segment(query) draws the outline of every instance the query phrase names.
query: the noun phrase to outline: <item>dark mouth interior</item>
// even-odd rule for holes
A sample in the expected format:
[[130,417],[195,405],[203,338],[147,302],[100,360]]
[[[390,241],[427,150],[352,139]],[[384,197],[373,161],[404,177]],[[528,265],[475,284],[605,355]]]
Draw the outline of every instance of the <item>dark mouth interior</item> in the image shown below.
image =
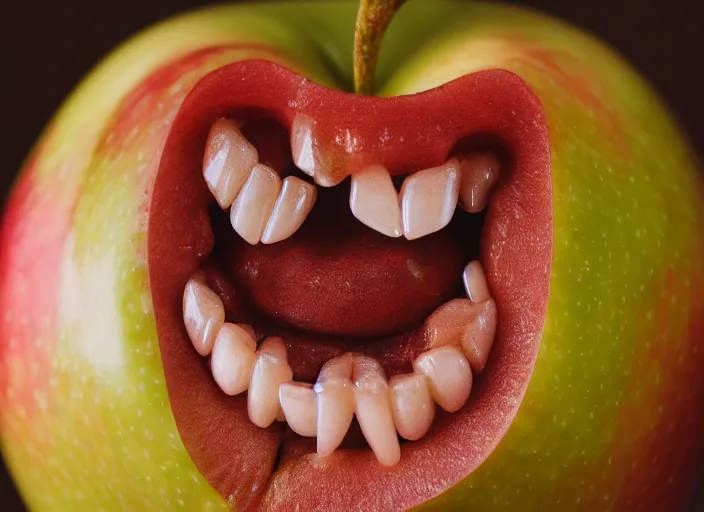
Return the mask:
[[[301,228],[290,238],[272,245],[250,245],[234,232],[227,213],[212,202],[209,211],[215,242],[213,251],[205,264],[213,284],[224,298],[229,321],[250,324],[262,335],[285,334],[285,339],[296,339],[289,346],[295,359],[296,347],[318,341],[323,346],[362,351],[376,342],[399,345],[403,336],[421,325],[432,311],[447,301],[462,295],[461,272],[467,262],[479,258],[479,242],[486,213],[470,214],[458,208],[450,224],[440,231],[417,240],[387,237],[367,227],[353,217],[348,202],[350,183],[348,179],[334,187],[318,187],[316,204]],[[266,162],[283,177],[293,175],[311,182],[311,178],[297,168],[292,162],[286,129],[272,118],[259,118],[243,125],[242,131],[257,148],[262,162]],[[450,154],[491,152],[498,156],[503,170],[510,171],[512,157],[498,138],[475,134],[462,140]],[[294,370],[296,380],[313,381],[324,361],[318,360]],[[411,365],[404,353],[400,361],[385,357],[386,369],[392,375]],[[408,265],[411,261],[423,274],[423,282],[408,282]],[[394,181],[398,191],[405,175],[396,175]],[[233,113],[232,118],[243,119],[242,113]],[[340,291],[344,282],[348,288]]]
[[[433,311],[448,301],[463,296],[462,271],[466,263],[479,258],[481,233],[486,213],[469,214],[458,207],[450,224],[438,232],[416,240],[388,237],[364,225],[352,215],[348,202],[350,183],[348,179],[334,187],[319,187],[316,205],[300,229],[288,239],[271,245],[250,245],[233,231],[228,214],[213,200],[208,210],[215,240],[212,252],[202,264],[209,284],[222,297],[226,310],[226,321],[253,326],[259,343],[267,336],[281,336],[286,342],[296,381],[314,383],[324,363],[347,352],[355,352],[373,356],[380,361],[388,377],[413,371],[412,361],[429,346],[418,330]],[[242,132],[257,149],[261,162],[277,170],[282,178],[292,175],[308,181],[314,181],[293,165],[286,127],[259,112],[242,125]],[[510,172],[512,158],[500,139],[486,135],[473,135],[464,139],[453,148],[452,155],[491,152],[499,158],[503,172]],[[340,449],[370,449],[355,419]],[[298,438],[296,455],[315,452],[315,440]],[[419,268],[424,277],[422,281],[408,283],[408,261]],[[298,436],[288,427],[282,447]],[[405,175],[396,175],[393,180],[398,193]],[[237,112],[228,117],[240,120],[247,119],[247,113]],[[319,283],[307,293],[300,288],[311,282]],[[341,290],[343,282],[351,286]]]
[[[414,97],[371,100],[349,97],[308,84],[302,88],[298,76],[271,63],[261,61],[236,63],[205,77],[184,102],[168,139],[152,195],[149,231],[149,267],[158,336],[172,409],[184,443],[199,470],[221,494],[247,507],[257,503],[266,509],[319,506],[335,481],[344,488],[339,510],[353,509],[360,494],[392,494],[401,508],[423,502],[466,476],[488,456],[511,422],[532,372],[547,300],[551,237],[549,151],[541,106],[519,78],[502,71],[476,73]],[[262,160],[278,170],[296,172],[291,165],[287,130],[295,113],[286,107],[287,98],[298,97],[306,87],[318,101],[307,106],[308,114],[324,119],[328,94],[333,102],[378,101],[377,107],[405,113],[417,122],[394,126],[392,116],[380,116],[406,136],[407,155],[393,147],[374,148],[372,133],[366,155],[380,159],[390,169],[405,173],[441,164],[458,149],[494,151],[500,158],[504,175],[485,216],[457,213],[448,227],[428,237],[434,246],[446,244],[442,257],[449,261],[446,280],[438,279],[437,292],[398,325],[380,325],[361,333],[359,323],[332,331],[329,326],[321,329],[309,318],[298,317],[264,305],[256,293],[267,285],[246,278],[246,267],[254,261],[287,261],[291,267],[305,268],[302,248],[333,251],[350,246],[340,255],[354,253],[359,241],[379,238],[380,254],[416,250],[428,241],[391,240],[362,226],[349,212],[347,182],[329,189],[318,187],[319,199],[302,228],[288,240],[273,245],[248,247],[239,239],[213,201],[199,171],[209,125],[222,116],[268,113],[243,132],[254,145],[262,133]],[[499,306],[499,326],[490,364],[475,383],[469,405],[454,414],[439,414],[425,438],[405,445],[400,464],[392,469],[380,468],[354,424],[341,448],[321,465],[309,457],[316,441],[290,434],[281,423],[263,430],[248,422],[245,396],[226,397],[210,378],[207,361],[194,352],[185,333],[181,311],[182,287],[198,267],[207,270],[210,286],[222,296],[230,320],[252,322],[262,331],[285,330],[295,379],[313,382],[323,362],[350,349],[367,352],[379,358],[390,376],[403,371],[423,344],[410,345],[404,337],[437,305],[459,294],[461,267],[477,255],[485,264],[488,279]],[[334,120],[354,130],[381,129],[372,111],[365,120],[365,109],[343,108],[349,115]],[[445,116],[447,130],[437,145],[420,138],[424,116]],[[408,493],[404,484],[410,474],[424,474],[425,484]],[[369,271],[380,259],[359,257],[350,267]],[[468,98],[460,107],[448,105],[441,97],[461,92]],[[300,276],[287,276],[277,273],[278,281],[294,284]],[[267,79],[276,91],[261,92],[258,84]],[[429,450],[439,455],[440,461],[428,459]],[[238,95],[227,89],[235,85],[243,88]],[[502,252],[500,265],[491,255]],[[512,191],[518,188],[526,193],[518,197]],[[405,298],[407,289],[393,292]],[[531,121],[516,124],[516,117]],[[548,241],[536,246],[532,240]]]

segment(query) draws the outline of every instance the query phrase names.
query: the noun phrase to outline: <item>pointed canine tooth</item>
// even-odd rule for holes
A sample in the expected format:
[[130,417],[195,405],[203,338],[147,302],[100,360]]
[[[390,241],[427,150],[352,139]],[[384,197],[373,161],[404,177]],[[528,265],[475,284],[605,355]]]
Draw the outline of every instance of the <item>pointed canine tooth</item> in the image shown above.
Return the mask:
[[383,466],[394,466],[400,459],[400,448],[392,413],[389,389],[383,370],[379,362],[372,358],[363,356],[356,356],[354,366],[354,379],[355,413],[365,438],[369,444],[378,460]]
[[404,234],[408,240],[416,239],[438,231],[445,227],[451,220],[457,204],[459,189],[459,165],[456,159],[452,159],[441,166],[420,171],[408,176],[404,181],[400,194]]
[[413,363],[414,371],[427,377],[431,394],[440,407],[449,412],[456,412],[465,404],[470,394],[472,383],[472,375],[468,361],[457,346],[445,346],[430,350],[420,355]]
[[351,381],[353,366],[353,355],[348,353],[325,363],[313,388],[316,394],[317,402],[317,451],[319,456],[323,457],[332,453],[342,442],[350,426],[354,413],[354,398]]
[[229,323],[225,323],[217,335],[211,357],[211,369],[214,379],[219,386],[227,395],[234,396],[247,390],[256,357],[256,341],[247,330],[241,326]]
[[258,163],[252,170],[242,189],[232,205],[230,218],[232,226],[241,237],[252,245],[256,245],[259,241],[276,202],[277,197],[281,188],[281,180],[278,174],[273,169]]
[[258,160],[258,153],[254,146],[244,137],[235,123],[227,119],[221,119],[214,123],[209,134],[203,160],[203,174],[208,187],[222,209],[229,208]]
[[477,213],[485,208],[492,189],[498,178],[499,168],[499,163],[495,155],[491,153],[483,153],[459,158],[460,165],[461,183],[459,198],[460,207],[471,213]]
[[316,397],[312,384],[299,382],[288,382],[282,384],[279,389],[279,399],[287,421],[291,429],[298,434],[305,437],[316,437],[317,412]]
[[466,292],[470,300],[475,303],[480,303],[490,298],[488,287],[484,270],[478,259],[467,264],[463,272],[463,280]]
[[464,353],[467,358],[472,369],[476,372],[481,372],[484,368],[486,364],[494,341],[497,323],[497,310],[495,302],[491,299],[489,299],[478,305],[480,309],[471,319],[464,329],[460,340],[460,344]]
[[274,422],[280,410],[279,395],[279,388],[282,383],[291,381],[293,375],[287,360],[286,348],[281,338],[275,337],[266,338],[259,348],[249,384],[247,403],[250,421],[261,428],[266,428]]
[[198,271],[186,284],[184,291],[182,307],[183,307],[184,323],[188,334],[196,350],[200,355],[205,356],[211,353],[217,335],[226,318],[223,304],[219,296],[206,285],[203,272]]
[[316,197],[316,187],[294,176],[290,176],[285,179],[261,239],[263,244],[272,244],[283,240],[294,234],[304,222],[314,205]]
[[414,441],[426,434],[431,425],[435,415],[435,406],[424,375],[413,373],[412,374],[398,375],[391,378],[389,384],[391,395],[392,410],[394,422],[399,435],[407,440]]
[[359,221],[371,228],[387,236],[396,238],[403,234],[399,198],[387,169],[381,165],[373,165],[360,172],[353,174],[351,178],[350,201],[350,207],[353,214]]

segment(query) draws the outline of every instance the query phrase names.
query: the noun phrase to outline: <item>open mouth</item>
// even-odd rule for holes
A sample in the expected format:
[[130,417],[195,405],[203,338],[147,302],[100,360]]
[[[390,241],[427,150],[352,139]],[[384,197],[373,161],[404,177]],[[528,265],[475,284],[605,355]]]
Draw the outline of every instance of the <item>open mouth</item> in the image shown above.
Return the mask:
[[363,494],[377,488],[400,509],[432,497],[465,477],[486,458],[511,423],[532,373],[546,307],[552,238],[549,151],[544,119],[539,103],[517,76],[499,71],[478,72],[422,94],[387,99],[356,96],[319,87],[272,63],[252,60],[225,67],[205,77],[187,97],[172,127],[153,192],[149,231],[149,268],[159,340],[172,409],[185,445],[199,469],[219,492],[237,504],[275,509],[320,507],[314,490],[337,483],[335,506],[344,511],[359,508]]
[[[401,458],[398,437],[416,441],[427,432],[435,415],[435,403],[448,412],[457,412],[469,399],[473,372],[481,372],[487,361],[496,326],[496,306],[489,293],[480,261],[464,262],[478,252],[473,232],[482,220],[455,212],[481,213],[499,174],[499,159],[489,151],[458,154],[442,165],[405,176],[398,192],[386,167],[376,163],[352,174],[349,182],[321,192],[326,195],[310,218],[318,193],[316,184],[303,179],[302,166],[315,176],[310,150],[311,130],[292,129],[293,162],[276,157],[292,153],[282,140],[275,140],[276,128],[257,121],[239,124],[223,118],[214,124],[207,140],[203,175],[219,207],[229,212],[229,224],[214,213],[216,247],[212,255],[212,270],[198,270],[184,287],[184,324],[197,353],[210,359],[211,374],[223,392],[231,396],[247,391],[248,416],[255,425],[266,429],[278,418],[303,437],[317,437],[317,454],[326,457],[341,445],[355,416],[365,439],[381,464],[392,466]],[[270,134],[256,148],[241,130]],[[288,355],[316,343],[322,356],[306,351],[290,361]],[[463,283],[467,299],[456,293]],[[229,299],[237,295],[244,299],[236,303]],[[242,240],[232,240],[232,231]]]

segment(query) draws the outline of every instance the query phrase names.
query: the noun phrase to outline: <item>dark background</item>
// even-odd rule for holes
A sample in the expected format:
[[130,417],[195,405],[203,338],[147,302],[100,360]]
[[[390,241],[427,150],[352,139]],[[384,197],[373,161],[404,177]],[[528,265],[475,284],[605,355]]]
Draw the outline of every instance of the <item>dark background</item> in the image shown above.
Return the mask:
[[[53,112],[86,72],[117,44],[133,33],[171,14],[212,2],[192,0],[127,0],[81,1],[77,0],[33,1],[4,0],[0,5],[0,174],[0,200],[4,200],[13,177],[37,136]],[[577,24],[600,36],[623,54],[648,77],[669,103],[701,158],[704,152],[704,43],[701,34],[704,18],[701,0],[530,0],[516,3],[537,8]],[[24,510],[0,461],[0,509],[8,512]]]

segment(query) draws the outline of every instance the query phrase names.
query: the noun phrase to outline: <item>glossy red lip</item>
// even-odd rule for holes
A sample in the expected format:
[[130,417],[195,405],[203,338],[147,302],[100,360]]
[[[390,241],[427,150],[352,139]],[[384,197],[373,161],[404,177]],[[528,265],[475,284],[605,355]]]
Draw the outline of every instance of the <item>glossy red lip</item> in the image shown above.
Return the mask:
[[[436,495],[468,475],[489,455],[511,423],[532,374],[547,305],[552,247],[552,217],[550,159],[547,130],[541,105],[522,80],[512,73],[496,70],[477,72],[421,94],[390,98],[362,97],[324,88],[268,61],[243,61],[222,68],[204,77],[186,98],[174,122],[164,150],[151,198],[148,234],[148,263],[157,329],[171,407],[186,449],[203,475],[225,497],[246,508],[258,504],[263,510],[316,509],[334,502],[334,510],[383,509],[386,502],[405,509]],[[289,129],[298,115],[314,120],[320,154],[326,155],[329,181],[338,183],[359,166],[379,162],[396,175],[441,164],[459,141],[470,135],[486,134],[501,140],[513,158],[507,177],[492,197],[481,238],[481,255],[499,312],[499,324],[490,365],[477,381],[471,402],[457,414],[440,415],[427,436],[416,442],[403,445],[401,462],[392,469],[380,467],[371,452],[342,449],[322,461],[312,454],[308,443],[301,440],[284,440],[284,430],[279,424],[263,430],[248,421],[245,398],[224,396],[208,375],[207,366],[192,349],[182,323],[181,297],[186,281],[210,253],[215,241],[207,210],[212,199],[199,171],[209,126],[219,118],[241,108],[266,111]],[[329,500],[330,489],[336,489],[335,500]]]

